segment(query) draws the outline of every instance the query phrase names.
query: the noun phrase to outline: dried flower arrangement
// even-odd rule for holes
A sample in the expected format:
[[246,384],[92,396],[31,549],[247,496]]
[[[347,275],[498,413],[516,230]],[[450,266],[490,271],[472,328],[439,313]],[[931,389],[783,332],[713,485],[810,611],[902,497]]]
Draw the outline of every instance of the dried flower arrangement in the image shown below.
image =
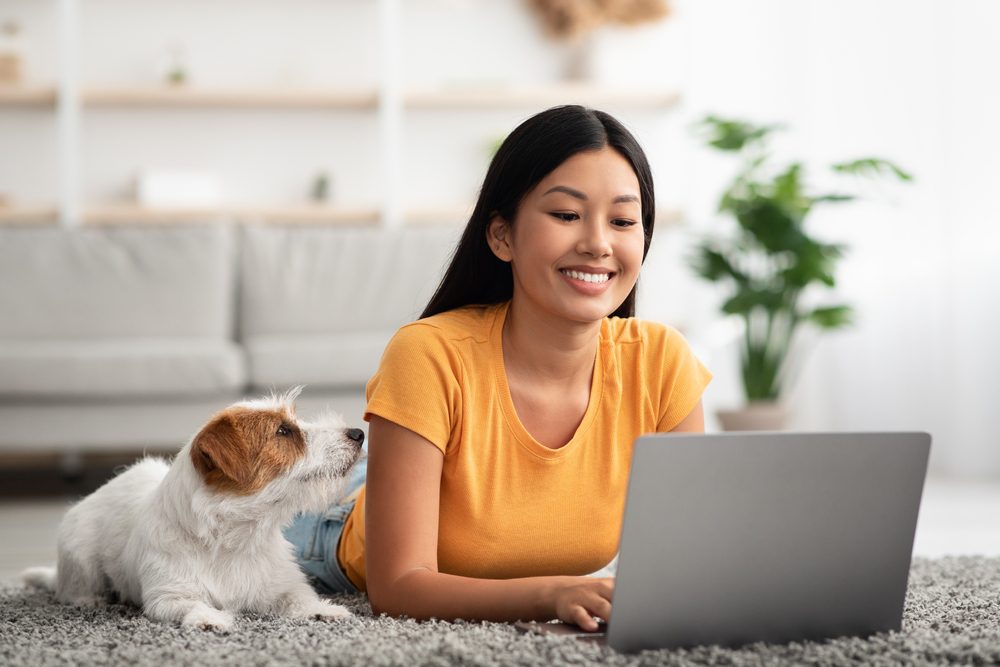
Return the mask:
[[530,7],[539,15],[548,33],[557,38],[576,38],[602,25],[613,23],[633,25],[665,18],[671,12],[666,0],[528,0]]

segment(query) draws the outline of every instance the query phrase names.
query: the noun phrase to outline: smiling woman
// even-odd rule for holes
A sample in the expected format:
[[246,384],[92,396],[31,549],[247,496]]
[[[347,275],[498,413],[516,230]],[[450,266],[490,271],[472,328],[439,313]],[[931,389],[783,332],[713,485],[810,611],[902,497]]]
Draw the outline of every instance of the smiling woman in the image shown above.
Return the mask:
[[[655,217],[655,200],[652,176],[645,154],[636,140],[616,119],[603,112],[571,105],[551,109],[533,117],[514,130],[499,148],[488,170],[475,208],[441,284],[422,314],[423,318],[470,304],[500,303],[514,297],[513,265],[495,254],[489,242],[489,228],[498,221],[512,225],[527,198],[566,197],[572,207],[559,209],[559,202],[545,202],[551,215],[570,221],[581,217],[582,204],[607,205],[607,201],[590,201],[613,184],[623,189],[613,194],[611,203],[628,207],[621,218],[640,223],[643,250],[640,261],[645,258],[652,236]],[[609,153],[598,163],[607,162],[619,168],[611,172],[616,180],[606,184],[600,179],[599,192],[588,193],[582,184],[575,187],[571,182],[547,178],[573,158],[601,152]],[[635,310],[635,285],[610,314],[621,317],[632,317]],[[629,170],[627,175],[620,169],[623,165]],[[572,163],[567,169],[576,172]]]
[[497,215],[492,218],[487,232],[490,248],[500,260],[510,263],[516,291],[524,295],[532,304],[549,308],[570,320],[595,321],[616,310],[628,297],[637,280],[643,257],[645,237],[643,232],[638,180],[629,162],[613,148],[606,147],[573,155],[547,175],[524,199],[519,208],[517,226]]
[[344,505],[327,511],[339,523],[314,537],[330,574],[316,584],[326,590],[365,590],[375,611],[418,618],[505,620],[565,620],[596,630],[595,617],[609,619],[614,579],[586,577],[612,560],[616,552],[633,442],[641,434],[658,431],[703,431],[700,396],[711,377],[674,328],[634,319],[635,288],[652,234],[654,214],[653,186],[646,158],[634,138],[611,115],[577,106],[552,108],[525,121],[501,145],[488,170],[478,202],[438,290],[418,321],[401,328],[386,347],[379,369],[368,385],[369,454],[366,484]]

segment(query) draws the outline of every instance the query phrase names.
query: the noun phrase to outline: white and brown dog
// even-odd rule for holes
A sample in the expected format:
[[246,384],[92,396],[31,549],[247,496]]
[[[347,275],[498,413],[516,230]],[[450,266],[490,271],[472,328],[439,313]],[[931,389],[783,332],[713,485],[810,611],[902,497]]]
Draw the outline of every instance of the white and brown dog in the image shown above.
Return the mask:
[[297,512],[321,511],[338,498],[350,469],[360,457],[363,431],[346,428],[341,418],[331,415],[309,424],[296,418],[292,402],[301,390],[299,386],[283,395],[237,403],[215,415],[171,462],[150,457],[135,464],[69,509],[59,528],[57,568],[30,568],[21,576],[27,584],[54,590],[59,601],[79,605],[101,604],[109,593],[141,606],[148,617],[160,621],[221,630],[231,628],[234,612],[250,611],[304,618],[335,619],[352,615],[347,609],[319,598],[296,563],[291,545],[281,533]]

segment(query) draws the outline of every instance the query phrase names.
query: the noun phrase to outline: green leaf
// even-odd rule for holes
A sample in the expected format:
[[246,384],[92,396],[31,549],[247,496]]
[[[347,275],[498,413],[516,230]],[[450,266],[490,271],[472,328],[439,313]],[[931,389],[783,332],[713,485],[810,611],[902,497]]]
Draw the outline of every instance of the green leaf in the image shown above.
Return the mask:
[[913,181],[913,176],[895,164],[886,160],[878,158],[865,158],[847,162],[835,164],[830,167],[836,172],[862,176],[881,176],[887,173],[894,174],[900,181]]
[[844,305],[833,306],[817,308],[806,315],[806,319],[820,327],[826,329],[833,329],[843,327],[853,323],[853,310],[850,306]]
[[820,282],[831,287],[835,284],[834,272],[837,260],[842,257],[845,247],[840,244],[825,244],[817,242],[811,239],[807,239],[803,246],[790,256],[792,263],[781,272],[784,281],[791,287],[801,289],[814,282]]
[[709,281],[716,282],[728,277],[733,279],[739,284],[744,284],[749,281],[749,277],[734,267],[730,261],[721,251],[709,246],[705,245],[698,248],[698,254],[691,260],[691,264],[698,274]]
[[778,175],[774,180],[774,198],[780,201],[788,203],[796,203],[803,199],[801,178],[802,166],[800,163],[794,163],[788,167],[786,171]]
[[757,308],[762,308],[770,312],[775,312],[785,305],[782,292],[744,287],[722,305],[723,312],[735,315],[745,315]]
[[806,239],[800,228],[800,219],[777,202],[764,198],[758,198],[751,201],[741,201],[735,204],[734,213],[741,227],[754,237],[757,242],[769,252],[774,253],[798,249]]
[[757,126],[741,121],[721,118],[710,114],[699,125],[710,133],[707,140],[710,145],[720,150],[727,151],[741,151],[746,145],[761,144],[770,132],[782,128],[778,126]]
[[835,203],[853,201],[857,199],[857,197],[853,195],[841,194],[828,194],[830,195],[825,195],[814,197],[812,199],[813,204],[830,202],[828,203]]

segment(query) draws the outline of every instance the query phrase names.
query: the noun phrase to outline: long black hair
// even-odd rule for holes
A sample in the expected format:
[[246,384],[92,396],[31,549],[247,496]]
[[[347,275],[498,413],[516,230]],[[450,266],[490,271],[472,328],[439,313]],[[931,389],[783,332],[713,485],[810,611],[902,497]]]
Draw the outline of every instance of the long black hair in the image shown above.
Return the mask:
[[[638,179],[644,236],[643,260],[647,254],[654,226],[655,208],[652,176],[645,154],[632,134],[618,121],[607,113],[575,105],[566,105],[548,109],[521,123],[501,144],[489,166],[475,207],[438,288],[421,315],[422,318],[467,305],[489,305],[509,300],[513,293],[513,276],[510,264],[496,257],[487,243],[487,231],[492,218],[497,215],[510,223],[514,222],[518,207],[526,194],[559,165],[577,153],[611,147],[629,162]],[[623,317],[635,315],[635,286],[613,315]]]

